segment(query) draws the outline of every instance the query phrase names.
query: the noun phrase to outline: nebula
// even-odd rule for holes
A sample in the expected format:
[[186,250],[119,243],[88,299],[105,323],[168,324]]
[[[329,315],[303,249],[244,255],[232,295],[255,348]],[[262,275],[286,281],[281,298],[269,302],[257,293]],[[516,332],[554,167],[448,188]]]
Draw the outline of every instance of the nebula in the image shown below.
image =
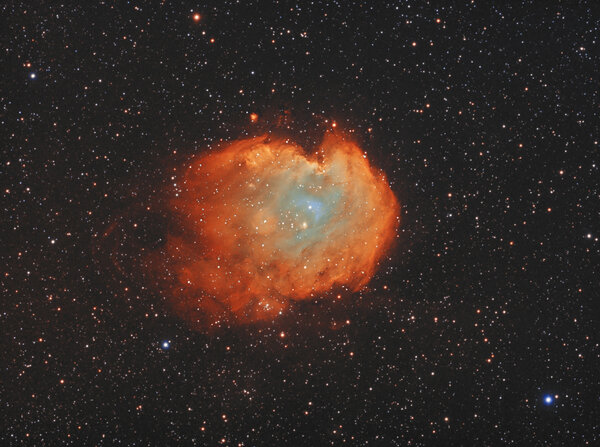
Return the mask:
[[399,205],[383,173],[370,166],[365,153],[354,143],[339,135],[329,132],[313,154],[309,154],[288,139],[266,136],[237,140],[193,159],[180,169],[168,201],[168,207],[176,222],[169,231],[162,252],[168,284],[164,293],[179,315],[196,326],[210,326],[225,321],[247,323],[273,318],[286,311],[293,301],[330,296],[336,287],[357,292],[370,281],[382,257],[394,241],[399,220]]

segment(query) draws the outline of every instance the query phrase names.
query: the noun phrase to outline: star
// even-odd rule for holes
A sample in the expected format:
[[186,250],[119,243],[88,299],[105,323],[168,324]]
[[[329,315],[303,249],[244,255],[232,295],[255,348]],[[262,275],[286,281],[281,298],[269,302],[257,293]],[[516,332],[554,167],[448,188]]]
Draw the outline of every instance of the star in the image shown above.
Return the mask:
[[170,342],[167,340],[165,340],[161,342],[161,348],[164,350],[168,350],[170,347]]
[[34,78],[35,80],[37,76],[36,73],[32,72],[29,74],[29,78],[33,80]]
[[543,398],[544,404],[550,406],[548,405],[552,405],[554,401],[554,396],[550,395],[551,394],[545,394]]

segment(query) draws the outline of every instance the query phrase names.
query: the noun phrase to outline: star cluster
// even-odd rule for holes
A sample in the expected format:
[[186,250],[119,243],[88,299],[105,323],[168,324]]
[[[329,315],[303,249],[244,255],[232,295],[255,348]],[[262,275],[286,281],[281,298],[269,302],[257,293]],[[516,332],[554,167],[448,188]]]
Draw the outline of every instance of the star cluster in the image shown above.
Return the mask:
[[[0,169],[2,220],[0,333],[4,344],[0,362],[0,444],[5,445],[460,445],[596,445],[600,442],[598,318],[600,248],[599,12],[594,2],[451,2],[440,8],[428,2],[230,2],[81,2],[73,4],[11,1],[2,6],[4,18]],[[332,302],[315,299],[299,303],[286,316],[247,327],[222,326],[212,333],[196,332],[170,311],[164,297],[147,283],[148,252],[163,248],[169,225],[161,212],[160,191],[182,179],[176,167],[228,141],[268,132],[291,133],[300,146],[311,149],[331,129],[343,130],[358,141],[374,165],[381,168],[401,205],[396,243],[367,287]]]

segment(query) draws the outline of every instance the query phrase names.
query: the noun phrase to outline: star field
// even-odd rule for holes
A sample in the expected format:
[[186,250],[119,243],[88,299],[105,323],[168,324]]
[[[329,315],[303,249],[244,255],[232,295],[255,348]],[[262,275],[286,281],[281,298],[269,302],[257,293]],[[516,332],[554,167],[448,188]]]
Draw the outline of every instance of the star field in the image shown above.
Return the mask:
[[[2,155],[0,161],[2,220],[0,335],[0,445],[15,445],[220,445],[243,446],[282,445],[597,445],[600,441],[600,404],[598,318],[600,247],[599,9],[594,2],[518,2],[493,6],[476,0],[437,8],[430,2],[109,2],[81,2],[73,5],[11,1],[1,7],[5,20],[2,47],[4,73],[0,81]],[[351,135],[385,176],[401,206],[395,247],[384,257],[367,287],[334,300],[306,300],[281,317],[242,327],[225,323],[209,333],[195,330],[177,315],[146,273],[148,252],[162,248],[171,225],[160,194],[183,177],[176,167],[229,141],[268,132],[290,135],[301,147],[312,148],[331,130]]]

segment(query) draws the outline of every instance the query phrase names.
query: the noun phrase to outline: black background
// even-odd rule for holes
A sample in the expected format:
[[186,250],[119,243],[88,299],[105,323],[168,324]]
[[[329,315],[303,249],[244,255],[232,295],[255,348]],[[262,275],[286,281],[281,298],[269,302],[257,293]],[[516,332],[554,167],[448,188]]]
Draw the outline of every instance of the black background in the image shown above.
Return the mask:
[[[0,308],[0,440],[2,445],[368,445],[593,445],[599,442],[598,329],[599,225],[599,11],[594,2],[513,2],[493,7],[478,1],[437,8],[429,2],[141,2],[36,2],[9,2],[3,6],[1,102],[2,304]],[[141,249],[157,246],[165,230],[164,216],[154,210],[156,198],[168,184],[177,161],[219,142],[278,128],[311,149],[334,121],[360,143],[376,166],[384,170],[402,205],[398,242],[367,290],[334,305],[322,301],[301,304],[280,320],[249,327],[224,327],[208,334],[191,330],[171,312],[141,271]],[[552,405],[542,403],[546,393],[558,396]],[[249,113],[259,113],[259,123],[250,124]],[[102,237],[113,224],[115,237]]]

